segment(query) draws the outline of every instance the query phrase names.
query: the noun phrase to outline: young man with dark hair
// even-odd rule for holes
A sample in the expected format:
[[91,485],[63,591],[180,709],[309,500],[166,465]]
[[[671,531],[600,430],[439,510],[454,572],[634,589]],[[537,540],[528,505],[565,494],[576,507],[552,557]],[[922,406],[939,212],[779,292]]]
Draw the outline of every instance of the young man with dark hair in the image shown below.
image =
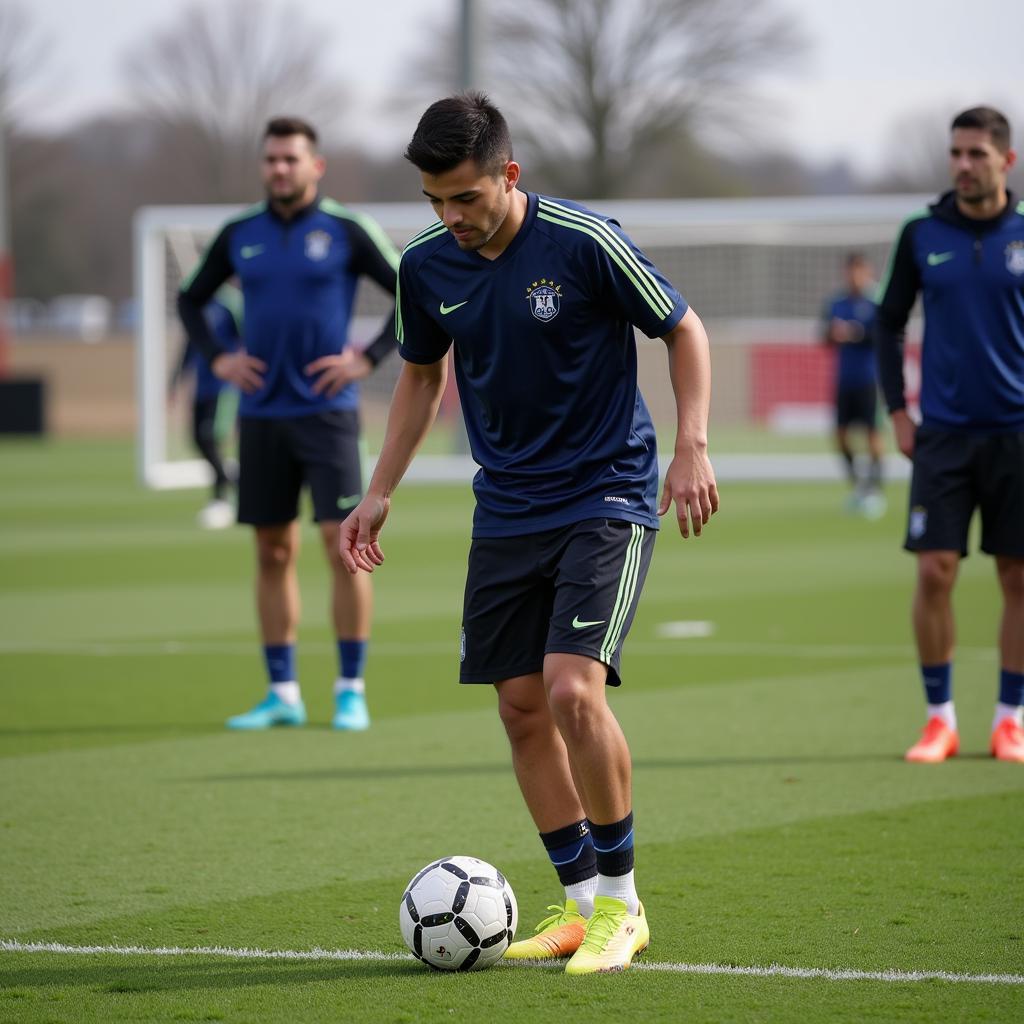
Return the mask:
[[[823,318],[822,336],[824,343],[836,349],[835,394],[836,424],[836,444],[844,465],[851,488],[850,509],[870,518],[876,518],[885,512],[885,504],[881,489],[883,444],[877,423],[877,389],[876,362],[871,330],[875,315],[871,264],[862,252],[851,252],[846,255],[843,266],[844,288],[826,302]],[[858,476],[854,452],[850,442],[850,430],[861,427],[866,434],[870,462],[866,477],[862,481]]]
[[[1024,696],[1024,205],[1007,188],[1007,175],[1015,161],[1007,118],[990,107],[978,107],[960,113],[951,124],[950,170],[954,188],[935,203],[909,218],[901,229],[880,294],[876,333],[882,385],[900,450],[914,461],[905,547],[917,555],[918,569],[912,615],[929,715],[922,737],[905,755],[912,762],[940,762],[958,753],[959,739],[951,690],[955,635],[952,596],[960,559],[966,555],[969,522],[976,508],[982,512],[981,549],[994,557],[1004,605],[999,632],[1000,680],[989,750],[997,759],[1024,763],[1024,730],[1021,725]],[[921,373],[921,424],[916,426],[906,411],[902,356],[903,330],[919,291],[923,297],[925,323]]]
[[[269,688],[266,698],[249,711],[228,720],[228,728],[251,730],[306,722],[296,666],[296,643],[300,604],[296,565],[299,547],[298,500],[303,484],[311,490],[314,515],[332,572],[332,615],[339,659],[333,726],[358,731],[370,725],[362,680],[373,604],[369,580],[348,574],[337,551],[337,525],[362,496],[357,382],[396,346],[391,318],[386,321],[375,340],[361,353],[349,346],[348,330],[360,278],[367,277],[392,294],[396,291],[398,253],[375,222],[317,194],[325,166],[313,127],[297,117],[270,120],[262,143],[262,176],[268,199],[225,224],[179,295],[179,311],[189,336],[209,360],[214,374],[242,389],[240,413],[238,521],[254,526],[258,569],[256,595]],[[246,319],[244,346],[233,352],[224,351],[210,331],[201,311],[219,286],[234,274],[241,281]]]
[[[620,657],[650,562],[658,519],[675,501],[679,531],[699,534],[719,505],[706,445],[711,372],[707,338],[698,316],[613,221],[573,203],[521,191],[507,125],[485,96],[471,93],[438,101],[424,113],[406,153],[439,220],[408,242],[399,268],[398,337],[405,363],[395,392],[382,452],[365,497],[341,527],[341,552],[351,572],[371,571],[383,561],[379,540],[393,493],[434,418],[443,391],[450,346],[474,459],[481,467],[474,481],[476,505],[464,603],[460,680],[495,685],[518,784],[565,891],[565,903],[527,940],[512,944],[507,957],[569,957],[566,972],[576,974],[623,970],[649,942],[648,924],[634,884],[631,758],[625,738],[606,700],[606,685],[619,685]],[[666,343],[678,415],[676,445],[659,503],[654,427],[637,386],[635,326]]]

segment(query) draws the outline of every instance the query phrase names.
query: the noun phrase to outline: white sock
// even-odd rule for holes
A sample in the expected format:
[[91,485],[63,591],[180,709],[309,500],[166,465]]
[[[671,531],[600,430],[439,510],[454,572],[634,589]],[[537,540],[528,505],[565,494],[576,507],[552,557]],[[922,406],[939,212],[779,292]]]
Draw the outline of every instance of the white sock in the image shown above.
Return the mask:
[[1024,724],[1024,707],[997,702],[992,726],[993,730],[1005,719],[1011,719],[1015,721],[1018,726]]
[[363,678],[349,678],[339,677],[334,684],[334,695],[337,696],[343,692],[352,692],[361,694],[365,694],[365,684]]
[[634,871],[632,870],[626,874],[619,876],[598,875],[596,895],[611,897],[625,901],[628,913],[632,915],[639,914],[639,900],[635,888]]
[[957,720],[953,701],[949,701],[939,704],[927,704],[929,718],[938,717],[944,721],[952,730],[956,731],[957,727]]
[[588,918],[592,915],[594,906],[593,902],[597,887],[597,874],[590,878],[564,886],[566,899],[575,899],[580,915]]
[[286,704],[293,705],[298,704],[301,700],[301,693],[298,681],[292,681],[273,683],[270,684],[270,691]]

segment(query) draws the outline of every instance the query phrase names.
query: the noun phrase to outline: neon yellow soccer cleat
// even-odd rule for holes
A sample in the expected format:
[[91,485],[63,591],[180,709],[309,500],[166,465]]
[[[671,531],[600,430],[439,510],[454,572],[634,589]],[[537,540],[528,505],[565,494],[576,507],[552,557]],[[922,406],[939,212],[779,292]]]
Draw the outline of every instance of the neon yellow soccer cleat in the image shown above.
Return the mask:
[[585,934],[582,944],[566,965],[566,974],[575,975],[617,972],[629,968],[634,956],[643,952],[649,944],[649,929],[642,903],[636,916],[628,914],[624,900],[598,895],[595,899],[595,912],[587,921]]
[[547,908],[555,913],[540,922],[531,938],[512,943],[504,954],[504,959],[554,959],[568,957],[577,951],[584,938],[586,920],[578,911],[578,903],[572,899],[567,899],[564,906],[552,905]]

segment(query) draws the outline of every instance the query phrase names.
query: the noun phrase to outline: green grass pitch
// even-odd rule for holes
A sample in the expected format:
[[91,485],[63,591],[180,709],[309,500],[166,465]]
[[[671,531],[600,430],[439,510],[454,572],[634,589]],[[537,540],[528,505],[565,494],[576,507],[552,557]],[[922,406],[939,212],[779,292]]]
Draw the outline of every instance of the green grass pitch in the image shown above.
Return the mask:
[[[516,888],[524,933],[560,893],[515,787],[491,690],[456,685],[459,618],[471,499],[464,487],[405,488],[397,495],[377,582],[377,618],[368,679],[373,728],[364,735],[337,735],[327,729],[335,655],[326,622],[327,578],[314,533],[306,529],[300,571],[305,605],[299,667],[312,724],[300,731],[229,735],[222,721],[263,692],[251,594],[252,550],[247,530],[203,534],[192,525],[201,494],[151,494],[135,486],[127,442],[79,442],[0,445],[0,940],[78,945],[402,953],[396,910],[405,882],[425,861],[449,853],[474,854],[500,865]],[[946,766],[906,766],[899,757],[923,722],[908,623],[913,564],[899,549],[905,491],[893,486],[889,516],[873,524],[842,515],[840,486],[724,485],[722,510],[699,541],[663,532],[624,661],[625,687],[611,695],[634,755],[638,882],[651,919],[652,945],[643,963],[1020,975],[1024,970],[1024,769],[985,757],[998,667],[994,645],[998,602],[992,562],[974,555],[964,564],[957,594],[960,648],[955,680],[965,754]],[[1024,1019],[1024,985],[984,982],[844,980],[637,969],[615,977],[571,979],[552,969],[502,966],[476,975],[440,976],[404,958],[273,960],[199,954],[161,958],[118,953],[0,951],[0,1021],[554,1021],[576,1019],[711,1022],[1015,1021]],[[684,639],[664,637],[661,624],[692,620],[713,622],[712,636]]]

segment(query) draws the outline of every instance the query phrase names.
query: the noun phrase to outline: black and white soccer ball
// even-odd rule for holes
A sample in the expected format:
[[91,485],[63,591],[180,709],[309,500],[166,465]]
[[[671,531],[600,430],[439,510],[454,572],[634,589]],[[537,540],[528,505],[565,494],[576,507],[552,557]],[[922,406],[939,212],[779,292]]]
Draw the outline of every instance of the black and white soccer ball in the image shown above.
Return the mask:
[[399,910],[400,929],[405,943],[418,959],[434,969],[456,971],[478,970],[493,965],[501,958],[513,939],[518,919],[517,903],[512,889],[501,872],[489,863],[472,857],[450,856],[430,863],[415,875],[406,887]]

